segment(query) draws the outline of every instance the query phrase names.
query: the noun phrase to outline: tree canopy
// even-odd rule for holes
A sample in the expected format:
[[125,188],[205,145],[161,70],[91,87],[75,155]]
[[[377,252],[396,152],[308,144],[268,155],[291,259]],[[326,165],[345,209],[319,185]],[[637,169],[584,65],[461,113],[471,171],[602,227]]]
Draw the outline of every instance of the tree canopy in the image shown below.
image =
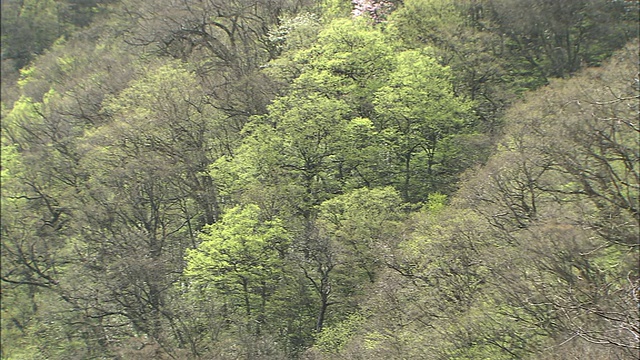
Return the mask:
[[640,169],[637,1],[408,0],[150,1],[13,0],[2,2],[1,210],[1,359],[587,359],[635,359],[639,350]]

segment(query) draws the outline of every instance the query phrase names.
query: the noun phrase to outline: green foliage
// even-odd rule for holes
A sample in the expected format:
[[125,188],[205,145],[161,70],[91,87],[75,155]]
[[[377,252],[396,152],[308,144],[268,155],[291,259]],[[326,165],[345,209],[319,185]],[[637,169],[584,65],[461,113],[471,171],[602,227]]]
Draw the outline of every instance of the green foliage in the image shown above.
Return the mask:
[[[443,139],[464,131],[469,125],[471,104],[454,96],[448,69],[443,67],[423,52],[409,50],[401,53],[397,57],[398,65],[390,77],[387,85],[379,89],[376,93],[374,102],[378,115],[377,121],[384,141],[392,151],[395,161],[393,165],[402,175],[396,180],[397,186],[401,190],[405,200],[412,201],[424,199],[429,192],[439,190],[433,186],[433,166],[440,161],[440,144]],[[415,161],[418,156],[423,156],[420,160],[418,166]]]
[[318,349],[324,353],[331,354],[338,354],[344,347],[364,321],[364,316],[358,313],[354,313],[346,318],[341,322],[325,328],[317,335],[316,346]]
[[98,0],[83,1],[71,0],[67,1],[45,0],[34,0],[18,1],[10,0],[2,3],[2,60],[11,59],[15,61],[14,65],[16,69],[20,69],[27,65],[36,55],[40,55],[60,38],[67,36],[78,26],[85,26],[90,23],[100,3],[111,2]]
[[447,196],[443,194],[439,193],[431,193],[428,198],[425,209],[432,213],[437,214],[445,208],[446,204]]
[[327,98],[314,93],[306,94],[296,94],[278,99],[272,104],[268,118],[256,119],[250,128],[251,133],[231,163],[220,161],[215,165],[227,171],[242,171],[231,176],[227,175],[228,187],[233,188],[235,181],[243,179],[254,184],[243,188],[243,192],[249,196],[253,186],[287,192],[294,197],[290,199],[290,207],[291,211],[309,215],[312,208],[339,190],[338,171],[336,167],[336,160],[344,143],[344,130],[347,124],[344,117],[348,107],[340,100]]
[[[385,83],[386,76],[393,66],[393,46],[387,42],[383,33],[378,29],[374,29],[362,22],[339,19],[326,25],[325,29],[319,34],[317,44],[308,50],[300,52],[298,56],[307,66],[308,70],[301,77],[298,81],[300,85],[317,89],[331,96],[338,96],[346,100],[349,105],[361,117],[371,117],[371,107],[370,103],[374,92]],[[306,76],[314,80],[320,73],[325,80],[321,82],[315,81],[307,81]]]
[[270,272],[277,271],[280,265],[278,264],[286,250],[288,244],[286,232],[278,220],[261,220],[260,209],[254,205],[248,205],[243,208],[236,207],[227,211],[222,221],[205,227],[205,235],[201,235],[203,239],[197,250],[189,250],[188,255],[189,266],[184,273],[189,277],[193,277],[197,282],[207,283],[212,282],[217,286],[224,287],[228,283],[224,278],[231,277],[230,283],[236,282],[239,277],[257,284],[261,283],[262,276],[269,276]]
[[194,285],[205,289],[204,291],[216,294],[231,308],[243,309],[246,325],[251,325],[254,321],[263,322],[268,299],[273,295],[283,277],[283,259],[290,242],[290,237],[278,219],[265,219],[257,205],[247,205],[229,209],[221,221],[205,228],[201,243],[197,249],[189,250],[186,257],[187,263],[184,275],[193,281]]
[[15,145],[10,145],[6,144],[3,137],[0,159],[2,162],[0,168],[0,183],[6,185],[13,181],[19,174],[21,172],[20,168],[19,155],[17,151]]
[[[576,71],[584,64],[593,66],[600,64],[601,58],[609,55],[612,50],[621,47],[638,34],[638,25],[634,15],[638,10],[637,3],[618,1],[614,2],[575,0],[553,3],[543,1],[527,2],[516,0],[488,1],[489,16],[497,25],[495,29],[509,37],[508,47],[511,53],[524,61],[544,79],[548,77],[564,77]],[[523,6],[529,6],[531,11],[526,14],[519,10]]]
[[[3,81],[1,169],[2,358],[277,359],[488,359],[635,358],[637,351],[638,205],[637,46],[631,45],[605,60],[637,31],[637,3],[593,0],[529,1],[526,13],[520,0],[463,1],[405,0],[379,21],[391,2],[307,1],[63,1],[7,1],[2,4]],[[582,65],[601,66],[580,72]],[[356,15],[371,12],[371,20]]]
[[294,51],[310,47],[320,27],[320,21],[316,14],[309,13],[303,13],[294,17],[286,18],[282,20],[280,25],[269,33],[269,40],[279,53],[286,51]]
[[349,16],[351,9],[351,5],[348,1],[340,0],[322,0],[320,7],[320,11],[324,20],[328,22],[337,18],[343,18]]
[[[306,182],[297,182],[311,194],[301,202],[314,206],[331,194],[353,186],[383,186],[392,184],[402,191],[404,199],[416,202],[424,200],[430,191],[450,191],[437,176],[442,172],[454,177],[460,170],[450,165],[450,158],[458,145],[451,136],[472,131],[471,102],[455,96],[451,75],[448,69],[439,65],[426,51],[405,51],[394,54],[394,48],[381,30],[361,22],[343,19],[330,22],[319,35],[316,45],[307,50],[300,50],[294,57],[300,64],[300,74],[292,83],[288,94],[277,98],[269,109],[269,126],[275,126],[277,133],[285,133],[281,147],[284,157],[279,162],[290,162],[281,166],[290,173],[302,172]],[[323,121],[308,110],[312,108],[333,122],[321,138],[310,133]],[[299,153],[307,158],[291,162]],[[292,140],[304,135],[307,143]],[[301,128],[306,134],[293,134]],[[316,137],[318,144],[308,143]],[[324,188],[316,188],[319,181]],[[293,144],[294,151],[287,150]],[[324,147],[319,154],[318,146]],[[416,189],[410,194],[409,187]]]
[[[398,232],[404,209],[399,194],[392,187],[373,189],[357,189],[326,201],[321,204],[317,224],[336,244],[340,249],[342,260],[346,265],[361,268],[372,283],[382,263],[388,244]],[[352,267],[353,277],[356,269]]]

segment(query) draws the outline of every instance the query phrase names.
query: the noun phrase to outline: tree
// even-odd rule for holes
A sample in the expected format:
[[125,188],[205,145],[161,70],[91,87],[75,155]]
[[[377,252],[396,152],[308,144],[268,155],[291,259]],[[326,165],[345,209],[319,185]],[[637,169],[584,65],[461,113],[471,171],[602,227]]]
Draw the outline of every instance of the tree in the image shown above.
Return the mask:
[[378,29],[372,28],[363,22],[344,19],[339,19],[330,23],[318,36],[318,40],[315,46],[299,53],[298,58],[305,64],[306,70],[297,81],[297,86],[321,92],[333,97],[339,97],[347,102],[357,117],[372,118],[373,114],[372,100],[374,92],[384,84],[389,72],[393,68],[394,62],[393,58],[394,48],[387,40],[386,36]]
[[280,17],[289,12],[295,14],[305,6],[305,1],[268,1],[246,0],[234,1],[208,0],[195,3],[187,0],[154,2],[131,0],[123,2],[118,14],[123,24],[125,41],[134,46],[147,49],[159,55],[187,61],[194,66],[211,103],[230,117],[229,122],[234,124],[236,132],[240,131],[251,115],[264,113],[266,106],[277,89],[258,69],[276,56],[277,52],[269,41],[269,30],[278,24]]
[[336,323],[341,321],[343,317],[357,309],[368,283],[373,283],[382,264],[382,258],[390,241],[397,233],[397,227],[403,216],[401,199],[395,190],[389,187],[378,189],[357,189],[323,202],[320,206],[320,211],[316,220],[308,224],[301,238],[293,245],[297,253],[294,258],[319,297],[319,307],[315,329],[318,333],[323,330],[325,322]]
[[18,69],[23,67],[31,61],[35,55],[40,54],[50,46],[56,40],[65,33],[64,24],[59,20],[60,6],[56,1],[50,0],[46,1],[8,1],[2,3],[2,56],[3,60],[7,58],[15,59],[15,65]]
[[368,16],[376,23],[382,22],[386,20],[387,16],[395,9],[397,5],[394,1],[390,1],[362,0],[352,1],[354,8],[351,13],[355,17],[363,16]]
[[177,303],[179,294],[174,288],[182,271],[184,250],[197,245],[196,233],[205,225],[217,221],[219,217],[217,190],[206,173],[207,166],[228,149],[230,139],[226,138],[220,113],[208,105],[194,75],[177,63],[159,63],[144,71],[121,92],[103,103],[103,111],[110,121],[86,133],[79,148],[83,155],[79,165],[87,177],[78,189],[81,203],[74,214],[82,241],[78,245],[77,272],[87,279],[88,286],[74,289],[76,298],[98,316],[106,318],[125,318],[135,330],[146,334],[171,354],[184,347],[196,348],[190,325],[182,321]]
[[91,23],[95,14],[99,13],[99,6],[113,2],[113,0],[70,0],[66,1],[46,0],[34,1],[30,0],[22,1],[9,0],[2,3],[2,62],[12,58],[16,69],[23,68],[38,55],[42,54],[61,38],[68,36],[78,27],[84,27]]
[[515,93],[531,86],[532,81],[518,65],[505,56],[505,38],[494,30],[495,26],[484,12],[484,8],[480,2],[464,1],[458,2],[435,0],[406,0],[390,19],[398,39],[414,50],[427,47],[432,57],[442,65],[450,68],[454,86],[453,90],[456,95],[473,101],[473,108],[480,121],[478,127],[480,131],[491,134],[499,130],[501,114],[513,99]]
[[[496,30],[506,35],[509,39],[508,50],[530,64],[531,68],[539,72],[543,79],[550,77],[564,77],[574,73],[583,65],[597,65],[614,50],[621,47],[638,33],[636,17],[638,10],[636,2],[579,0],[559,2],[538,1],[532,2],[494,0],[486,2],[485,11],[498,26]],[[525,6],[531,10],[525,13],[520,10]]]
[[441,144],[444,140],[465,130],[470,124],[470,103],[454,96],[448,70],[438,65],[436,61],[420,51],[405,51],[398,55],[396,68],[390,76],[388,84],[376,91],[375,108],[378,114],[376,124],[384,141],[392,156],[392,166],[398,176],[393,182],[401,191],[405,201],[416,201],[425,198],[425,194],[438,190],[436,173],[436,165],[442,161],[438,157]]
[[[301,63],[301,73],[293,82],[287,93],[275,100],[268,118],[277,133],[287,133],[282,140],[291,139],[295,152],[303,153],[302,164],[287,164],[289,175],[302,170],[306,179],[302,187],[312,192],[317,192],[309,180],[320,176],[322,185],[327,193],[338,193],[341,188],[352,186],[384,186],[392,184],[403,191],[405,198],[418,201],[442,185],[435,184],[436,170],[453,177],[458,170],[450,168],[446,158],[455,152],[456,141],[451,135],[462,132],[471,127],[470,103],[453,95],[450,73],[424,52],[414,51],[402,52],[394,57],[392,48],[381,31],[357,21],[335,20],[319,34],[317,44],[311,49],[300,51],[297,57]],[[413,180],[416,176],[429,177],[428,183],[413,196],[408,193],[408,186],[418,186]],[[328,120],[334,123],[323,134],[312,135],[307,132]],[[282,145],[285,154],[290,154],[287,140]],[[316,146],[309,142],[313,137],[318,137]],[[304,134],[306,141],[293,140]],[[323,109],[320,118],[316,114],[317,109]],[[355,141],[362,145],[358,148],[352,146]],[[297,130],[305,122],[305,130]],[[319,145],[325,150],[319,153]]]
[[[500,291],[509,303],[545,320],[540,327],[560,344],[572,342],[585,352],[606,343],[614,347],[617,356],[627,357],[637,350],[638,316],[634,298],[638,251],[637,230],[639,225],[637,194],[639,186],[637,128],[635,121],[639,88],[627,80],[636,73],[637,45],[629,46],[612,57],[611,62],[599,69],[589,69],[571,80],[555,82],[512,110],[509,115],[513,120],[509,126],[502,150],[487,165],[485,179],[474,182],[463,193],[477,213],[484,215],[497,231],[495,237],[513,249],[500,257],[511,258],[509,267],[518,271],[496,271],[500,279]],[[504,262],[496,259],[495,269],[508,267]]]
[[290,245],[291,238],[279,219],[267,219],[257,205],[248,205],[241,207],[235,207],[227,211],[221,221],[205,228],[202,237],[202,241],[197,248],[188,251],[186,257],[187,264],[184,273],[192,291],[205,294],[208,301],[220,302],[222,306],[222,315],[225,321],[232,323],[237,328],[230,331],[243,331],[255,337],[270,331],[275,323],[283,305],[274,301],[276,292],[281,290],[285,276],[285,265],[284,260]]

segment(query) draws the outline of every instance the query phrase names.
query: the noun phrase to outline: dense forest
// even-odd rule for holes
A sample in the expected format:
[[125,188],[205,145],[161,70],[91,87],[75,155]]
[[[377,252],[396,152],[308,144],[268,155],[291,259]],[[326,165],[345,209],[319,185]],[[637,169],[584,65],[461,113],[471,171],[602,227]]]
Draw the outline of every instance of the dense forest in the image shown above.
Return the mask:
[[471,359],[636,359],[640,350],[640,165],[638,1],[604,0],[2,0],[1,359]]

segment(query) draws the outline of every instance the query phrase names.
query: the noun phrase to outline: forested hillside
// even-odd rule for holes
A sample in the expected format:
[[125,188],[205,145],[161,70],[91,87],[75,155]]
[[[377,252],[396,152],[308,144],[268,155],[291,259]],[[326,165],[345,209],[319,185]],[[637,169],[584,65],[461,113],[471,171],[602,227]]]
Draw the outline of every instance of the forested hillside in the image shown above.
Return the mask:
[[615,0],[319,0],[8,0],[2,2],[1,359],[15,359],[636,359],[640,350],[640,164],[638,2]]

